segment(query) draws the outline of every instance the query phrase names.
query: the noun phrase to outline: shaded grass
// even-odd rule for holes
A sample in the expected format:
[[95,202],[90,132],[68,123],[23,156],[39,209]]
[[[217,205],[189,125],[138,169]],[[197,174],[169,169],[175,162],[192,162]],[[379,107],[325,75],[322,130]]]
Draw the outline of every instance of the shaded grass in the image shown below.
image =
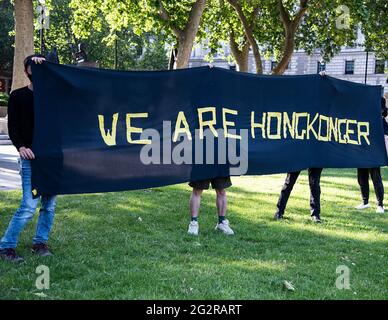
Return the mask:
[[[290,199],[284,222],[276,222],[272,220],[278,195],[284,180],[284,175],[233,178],[234,185],[229,191],[229,218],[236,233],[235,237],[227,237],[214,231],[217,216],[213,191],[204,192],[200,220],[200,237],[187,236],[189,186],[182,185],[128,192],[59,197],[56,220],[50,242],[56,256],[44,259],[33,256],[29,251],[36,221],[28,225],[21,237],[18,251],[27,261],[20,266],[0,261],[0,299],[42,299],[34,294],[40,291],[35,288],[36,266],[44,264],[50,267],[50,289],[45,291],[46,299],[306,299],[388,299],[387,243],[388,214],[378,215],[371,209],[360,212],[352,209],[360,200],[355,170],[324,170],[322,180],[322,225],[314,225],[309,218],[309,191],[306,173],[301,175]],[[4,231],[20,199],[20,192],[0,192],[0,231]],[[336,269],[340,264],[350,267],[350,290],[340,290],[335,287]],[[285,279],[295,286],[295,292],[284,291],[282,284]],[[388,170],[383,169],[383,176],[388,179]]]

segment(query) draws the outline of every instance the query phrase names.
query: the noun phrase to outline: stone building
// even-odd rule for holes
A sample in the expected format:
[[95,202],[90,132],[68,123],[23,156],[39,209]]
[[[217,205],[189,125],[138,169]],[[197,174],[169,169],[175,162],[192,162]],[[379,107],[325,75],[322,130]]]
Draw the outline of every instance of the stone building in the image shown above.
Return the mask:
[[[365,72],[367,64],[366,83],[372,85],[379,85],[383,86],[385,95],[388,96],[387,69],[388,65],[386,61],[379,59],[371,52],[367,53],[362,46],[355,47],[345,47],[327,63],[322,63],[322,56],[317,52],[309,56],[304,50],[296,50],[293,55],[287,70],[284,74],[289,75],[298,75],[313,74],[324,70],[326,74],[340,79],[361,83],[365,83]],[[208,52],[203,46],[196,45],[192,52],[189,67],[201,66],[209,64],[204,58]],[[233,69],[236,67],[224,58],[231,55],[228,45],[223,45],[224,57],[216,56],[212,62],[214,66]],[[270,74],[272,69],[276,65],[276,61],[271,60],[263,60],[263,64],[264,74]],[[255,67],[252,53],[250,53],[249,60],[249,72],[255,72]]]

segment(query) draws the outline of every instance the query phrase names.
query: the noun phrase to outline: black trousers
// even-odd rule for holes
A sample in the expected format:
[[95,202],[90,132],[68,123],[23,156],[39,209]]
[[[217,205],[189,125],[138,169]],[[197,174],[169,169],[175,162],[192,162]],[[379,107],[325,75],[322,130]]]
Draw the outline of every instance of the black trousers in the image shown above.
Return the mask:
[[379,206],[383,206],[384,192],[384,188],[382,180],[380,168],[378,167],[376,168],[361,168],[357,169],[358,178],[358,182],[360,186],[363,203],[366,204],[369,202],[369,174],[373,183],[376,196]]
[[[320,181],[321,175],[323,168],[309,168],[308,172],[310,191],[310,200],[311,216],[320,215],[320,195],[321,191],[320,186]],[[294,172],[288,173],[279,198],[277,205],[278,211],[279,214],[283,215],[290,195],[294,185],[301,171]]]

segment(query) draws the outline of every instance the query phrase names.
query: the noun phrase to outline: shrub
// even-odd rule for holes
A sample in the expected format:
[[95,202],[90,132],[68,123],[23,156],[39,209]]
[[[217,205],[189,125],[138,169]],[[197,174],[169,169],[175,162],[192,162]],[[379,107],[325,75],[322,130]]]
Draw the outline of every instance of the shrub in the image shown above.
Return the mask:
[[7,106],[9,98],[9,95],[6,93],[0,92],[0,106]]

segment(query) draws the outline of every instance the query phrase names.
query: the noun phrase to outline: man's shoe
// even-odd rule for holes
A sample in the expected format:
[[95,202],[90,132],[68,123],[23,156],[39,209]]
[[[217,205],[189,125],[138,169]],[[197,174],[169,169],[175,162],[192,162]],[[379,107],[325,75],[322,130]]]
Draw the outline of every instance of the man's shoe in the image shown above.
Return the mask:
[[230,222],[226,219],[219,223],[217,224],[215,228],[215,230],[219,230],[223,232],[224,234],[229,235],[234,235],[234,231],[230,228],[229,223]]
[[282,220],[283,219],[283,215],[281,213],[277,212],[274,216],[274,220]]
[[188,232],[189,236],[190,235],[198,236],[199,230],[199,226],[198,221],[191,221],[189,225]]
[[311,218],[313,222],[317,223],[321,223],[321,220],[320,215],[312,215]]
[[383,214],[384,212],[385,211],[383,206],[378,206],[376,210],[376,214],[377,213]]
[[50,251],[47,245],[48,244],[40,243],[38,244],[34,244],[32,247],[32,252],[37,255],[43,257],[51,256],[53,255]]
[[365,204],[363,203],[359,205],[354,208],[358,210],[363,210],[369,208],[370,206],[370,204],[369,203]]
[[8,249],[1,249],[0,252],[0,257],[5,260],[8,261],[16,263],[20,263],[24,261],[24,259],[16,254],[16,253],[15,249],[11,248],[6,248]]

